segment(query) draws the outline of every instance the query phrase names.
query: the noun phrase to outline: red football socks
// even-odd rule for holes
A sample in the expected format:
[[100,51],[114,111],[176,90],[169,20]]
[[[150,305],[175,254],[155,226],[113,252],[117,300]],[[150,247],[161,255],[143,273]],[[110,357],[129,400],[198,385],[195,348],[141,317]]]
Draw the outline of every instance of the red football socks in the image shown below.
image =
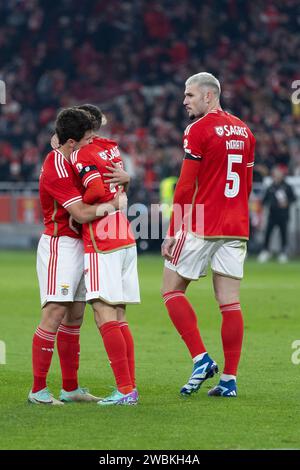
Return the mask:
[[124,394],[130,393],[133,389],[128,363],[126,343],[120,328],[119,321],[109,321],[102,325],[99,329],[103,339],[104,344],[115,378],[118,390]]
[[164,301],[170,317],[175,327],[188,348],[192,357],[193,358],[207,350],[204,345],[198,328],[196,315],[191,305],[185,295],[183,291],[176,290],[165,293],[163,296]]
[[57,339],[57,346],[60,362],[62,374],[62,388],[68,392],[78,389],[78,374],[80,354],[80,326],[68,326],[61,324],[58,330]]
[[128,364],[133,388],[137,387],[136,386],[135,375],[135,361],[134,342],[133,337],[130,330],[127,322],[119,322],[120,328],[124,339],[126,344]]
[[243,320],[240,303],[236,302],[235,303],[219,306],[222,314],[222,325],[221,332],[225,361],[224,370],[224,374],[233,375],[237,375],[237,370],[241,353],[243,337]]
[[35,393],[42,389],[46,387],[46,380],[47,376],[50,366],[53,354],[56,333],[49,332],[42,329],[38,327],[33,337],[32,348],[32,365],[33,369],[34,381],[32,389],[32,392]]

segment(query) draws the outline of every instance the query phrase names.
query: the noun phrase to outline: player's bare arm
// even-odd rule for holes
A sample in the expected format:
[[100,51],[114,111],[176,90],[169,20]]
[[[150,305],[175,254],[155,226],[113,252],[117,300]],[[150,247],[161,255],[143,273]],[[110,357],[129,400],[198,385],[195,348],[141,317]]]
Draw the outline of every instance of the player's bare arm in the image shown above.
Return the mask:
[[69,221],[69,226],[71,229],[72,230],[79,235],[80,235],[79,226],[79,225],[75,219],[74,221],[74,219],[70,214]]
[[67,209],[73,219],[82,224],[84,223],[88,223],[98,218],[102,217],[111,213],[117,210],[123,210],[127,205],[127,195],[119,191],[114,199],[108,202],[92,206],[93,205],[88,205],[80,201],[71,205]]

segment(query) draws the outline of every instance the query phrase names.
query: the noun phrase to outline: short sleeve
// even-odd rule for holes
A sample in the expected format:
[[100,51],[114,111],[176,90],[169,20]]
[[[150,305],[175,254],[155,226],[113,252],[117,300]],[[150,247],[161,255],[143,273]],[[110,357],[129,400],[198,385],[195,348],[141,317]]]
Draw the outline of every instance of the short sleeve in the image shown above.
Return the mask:
[[250,135],[250,148],[248,157],[247,168],[251,168],[254,166],[255,154],[255,148],[256,140],[253,134],[251,132]]
[[71,205],[80,201],[82,201],[82,196],[76,184],[76,178],[74,174],[70,165],[65,163],[61,159],[56,161],[56,168],[58,168],[58,171],[54,171],[51,176],[51,178],[44,179],[44,185],[47,192],[62,206],[66,209]]
[[202,159],[203,155],[203,150],[204,145],[203,141],[204,139],[203,132],[201,132],[201,128],[194,123],[187,127],[184,133],[183,140],[183,147],[185,154],[185,158],[196,160],[194,159]]
[[102,177],[97,168],[95,160],[95,156],[94,153],[98,151],[91,146],[87,146],[72,153],[71,158],[71,164],[73,168],[75,173],[80,179],[82,185],[86,188],[88,188],[89,183],[93,181],[99,177],[102,181]]

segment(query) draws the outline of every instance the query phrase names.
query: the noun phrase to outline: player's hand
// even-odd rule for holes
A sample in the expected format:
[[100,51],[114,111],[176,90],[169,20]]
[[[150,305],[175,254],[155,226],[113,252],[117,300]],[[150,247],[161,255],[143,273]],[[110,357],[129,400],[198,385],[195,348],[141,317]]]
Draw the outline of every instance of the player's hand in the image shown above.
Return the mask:
[[55,133],[52,137],[50,143],[53,150],[54,148],[54,150],[60,147],[59,140],[58,141],[58,137]]
[[69,217],[69,226],[73,232],[74,230],[74,232],[79,235],[80,233],[80,225],[72,216],[71,214]]
[[130,182],[130,177],[128,173],[116,163],[112,162],[113,167],[109,166],[106,166],[106,169],[109,170],[109,173],[105,173],[103,174],[107,179],[103,181],[105,182],[103,183],[114,183],[118,185],[124,185]]
[[168,261],[171,261],[174,257],[172,254],[172,252],[174,248],[176,242],[176,238],[174,237],[169,237],[164,240],[161,246],[161,253],[164,258]]
[[119,189],[116,196],[113,201],[113,203],[116,209],[121,210],[123,210],[127,208],[128,201],[126,193],[121,189]]

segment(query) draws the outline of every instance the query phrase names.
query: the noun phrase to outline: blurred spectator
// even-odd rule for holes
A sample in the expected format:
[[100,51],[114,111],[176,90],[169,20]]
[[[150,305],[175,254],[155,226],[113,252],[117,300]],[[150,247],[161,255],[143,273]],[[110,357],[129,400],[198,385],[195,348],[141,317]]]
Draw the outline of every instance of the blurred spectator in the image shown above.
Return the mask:
[[267,261],[271,258],[270,247],[270,242],[271,236],[275,227],[279,227],[281,242],[281,251],[278,256],[278,261],[285,264],[288,260],[287,253],[287,235],[290,205],[296,200],[296,198],[292,188],[285,180],[285,170],[281,167],[277,166],[272,169],[272,184],[269,186],[263,199],[263,204],[268,205],[269,209],[263,251],[259,254],[258,259],[259,262],[263,263]]

